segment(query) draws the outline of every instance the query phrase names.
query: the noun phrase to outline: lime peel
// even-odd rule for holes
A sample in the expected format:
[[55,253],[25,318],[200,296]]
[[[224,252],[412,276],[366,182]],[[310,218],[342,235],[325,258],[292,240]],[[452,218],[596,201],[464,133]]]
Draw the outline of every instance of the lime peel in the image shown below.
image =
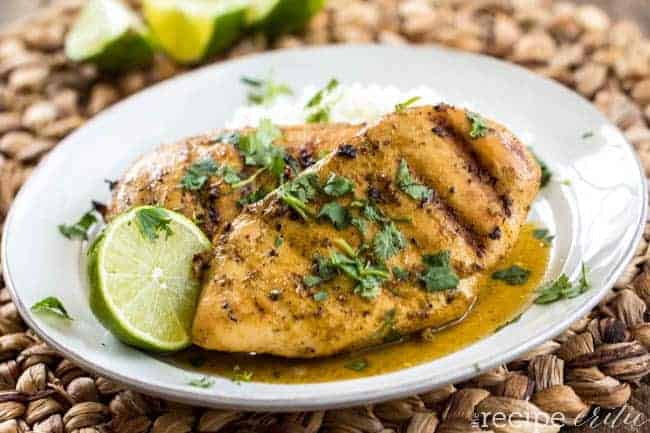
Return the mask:
[[150,351],[165,352],[180,350],[191,344],[190,330],[200,286],[198,279],[193,274],[193,258],[210,247],[209,239],[190,220],[175,212],[164,210],[169,218],[170,235],[151,239],[142,236],[137,220],[138,211],[161,208],[146,206],[133,209],[119,216],[108,225],[100,238],[93,246],[89,254],[88,269],[91,309],[105,327],[124,343]]

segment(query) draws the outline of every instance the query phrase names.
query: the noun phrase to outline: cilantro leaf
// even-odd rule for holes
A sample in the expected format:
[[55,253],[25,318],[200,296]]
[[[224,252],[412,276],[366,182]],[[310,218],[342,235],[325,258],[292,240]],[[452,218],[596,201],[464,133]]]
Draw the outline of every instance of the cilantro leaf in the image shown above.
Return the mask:
[[237,204],[242,207],[251,204],[255,203],[261,200],[269,193],[265,188],[260,188],[238,199]]
[[394,223],[390,222],[383,227],[374,237],[372,241],[372,246],[374,255],[380,262],[384,262],[406,247],[406,240],[401,232],[399,231]]
[[321,290],[313,295],[313,299],[318,302],[322,302],[328,299],[329,296],[327,291]]
[[58,226],[59,232],[65,237],[69,239],[75,239],[88,240],[88,231],[98,220],[94,211],[90,210],[83,215],[76,223],[72,225],[68,225],[62,224]]
[[328,96],[338,87],[339,83],[336,79],[332,78],[327,84],[326,87],[318,91],[307,103],[305,107],[308,111],[308,113],[306,120],[307,123],[321,123],[329,121],[332,106],[335,101],[326,101],[326,96]]
[[346,228],[350,223],[350,216],[348,211],[342,205],[334,201],[323,205],[318,215],[319,218],[325,218],[329,219],[336,229],[340,230]]
[[533,156],[539,166],[541,171],[541,175],[540,188],[544,188],[551,181],[553,174],[550,170],[546,163],[534,152],[530,149]]
[[154,207],[147,207],[136,211],[136,220],[141,234],[147,239],[151,241],[157,240],[159,236],[159,232],[164,232],[167,239],[172,234],[172,230],[169,226],[171,219],[168,213],[165,209]]
[[442,251],[435,254],[428,254],[423,256],[423,261],[426,269],[418,277],[423,284],[427,292],[436,292],[456,288],[461,280],[451,266],[450,259],[450,251]]
[[249,382],[251,381],[254,374],[253,372],[247,370],[243,370],[239,365],[235,365],[233,368],[233,374],[231,378],[231,380],[237,383],[244,382]]
[[511,267],[504,269],[495,271],[492,275],[492,279],[504,281],[509,285],[521,285],[526,283],[531,273],[531,271],[517,265],[512,265]]
[[359,257],[350,255],[350,248],[344,248],[346,254],[335,252],[332,253],[328,261],[323,264],[326,271],[331,273],[332,271],[341,273],[352,279],[357,283],[353,289],[354,293],[365,299],[374,299],[380,292],[380,287],[382,283],[390,277],[390,273],[381,267],[375,266],[370,263],[363,263]]
[[548,229],[544,228],[537,228],[539,229],[534,229],[532,233],[535,238],[543,242],[545,246],[550,246],[554,238],[554,236],[550,235],[550,233]]
[[468,119],[471,123],[471,129],[469,134],[472,139],[475,139],[481,137],[485,137],[488,131],[488,127],[486,122],[484,118],[478,114],[467,110],[466,114]]
[[213,379],[210,378],[205,376],[202,376],[202,377],[194,379],[188,381],[188,385],[195,387],[204,388],[208,388],[212,387],[214,383]]
[[395,278],[399,281],[407,281],[411,273],[407,270],[396,266],[392,268],[392,272]]
[[582,264],[580,279],[576,284],[572,284],[568,277],[564,274],[560,275],[556,280],[547,283],[538,289],[539,295],[534,301],[536,304],[545,305],[564,299],[569,299],[574,298],[588,291],[591,287],[587,277],[586,265]]
[[319,184],[319,179],[314,173],[310,173],[298,177],[282,186],[280,189],[280,196],[283,201],[304,219],[307,220],[310,216],[314,216],[315,212],[308,206],[309,201],[315,198],[318,192]]
[[240,81],[249,88],[247,95],[248,102],[252,104],[261,105],[270,105],[279,95],[291,95],[294,93],[288,85],[274,82],[270,77],[266,79],[258,79],[246,77],[242,77]]
[[394,111],[398,113],[402,113],[405,112],[406,108],[407,108],[422,98],[419,96],[415,96],[395,105],[394,110]]
[[215,142],[221,142],[233,145],[238,145],[241,138],[241,135],[239,131],[223,131],[214,137],[213,140]]
[[200,190],[204,185],[210,176],[217,174],[219,168],[216,162],[210,157],[208,157],[191,165],[186,172],[180,182],[181,187],[186,190],[193,191]]
[[303,278],[303,283],[306,287],[311,288],[316,286],[323,282],[323,280],[321,277],[314,275],[308,275],[304,277]]
[[426,201],[431,199],[433,195],[433,191],[424,185],[415,182],[410,172],[406,161],[403,158],[400,162],[396,177],[396,183],[400,190],[401,190],[412,198],[419,201]]
[[360,235],[362,239],[365,237],[367,229],[366,222],[364,219],[354,217],[350,219],[350,224],[356,228],[359,232]]
[[236,145],[238,149],[243,156],[246,165],[252,165],[261,167],[266,169],[279,179],[283,176],[285,167],[285,153],[283,149],[272,144],[283,135],[279,129],[268,119],[262,119],[259,124],[256,130],[240,137],[239,141]]
[[45,313],[54,315],[67,320],[73,320],[66,310],[62,303],[58,298],[50,296],[43,299],[39,301],[32,305],[31,310],[35,313]]
[[355,186],[354,182],[347,178],[342,176],[336,175],[335,173],[331,173],[328,178],[322,190],[328,195],[335,197],[339,197],[354,191]]
[[361,372],[366,369],[369,365],[368,361],[362,358],[360,359],[353,360],[344,364],[344,367],[348,369],[352,370],[356,372]]

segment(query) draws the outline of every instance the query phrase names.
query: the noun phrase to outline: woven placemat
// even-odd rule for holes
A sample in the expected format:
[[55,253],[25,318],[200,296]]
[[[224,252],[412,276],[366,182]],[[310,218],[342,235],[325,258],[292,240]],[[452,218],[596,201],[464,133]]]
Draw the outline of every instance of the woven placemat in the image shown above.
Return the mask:
[[[650,225],[628,270],[602,304],[560,336],[520,359],[465,383],[397,401],[360,408],[309,413],[266,414],[192,408],[138,394],[78,368],[38,339],[23,323],[0,279],[0,433],[11,432],[169,432],[261,432],[314,433],[321,431],[341,433],[526,432],[559,432],[560,421],[570,425],[582,420],[581,427],[565,427],[567,431],[649,432],[650,317],[646,312],[650,297],[650,272],[648,244]],[[632,21],[613,21],[599,8],[538,0],[429,1],[425,0],[331,0],[325,11],[315,17],[305,33],[270,41],[260,35],[245,38],[224,57],[228,58],[275,48],[342,42],[435,43],[504,58],[559,81],[591,99],[610,120],[621,128],[638,150],[646,170],[650,172],[650,43]],[[161,55],[150,68],[113,76],[101,75],[91,66],[68,63],[62,51],[62,41],[78,10],[78,1],[66,2],[45,10],[0,35],[0,226],[16,192],[40,158],[61,139],[103,109],[138,90],[182,72],[182,68]]]

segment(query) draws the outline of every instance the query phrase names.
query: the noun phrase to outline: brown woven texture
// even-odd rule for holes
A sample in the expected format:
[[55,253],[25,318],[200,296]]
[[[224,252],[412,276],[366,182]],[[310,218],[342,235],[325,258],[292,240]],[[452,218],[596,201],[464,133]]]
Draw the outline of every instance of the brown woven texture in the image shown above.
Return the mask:
[[[650,317],[646,312],[650,300],[649,227],[634,259],[605,301],[563,334],[516,361],[467,382],[403,400],[359,408],[322,412],[287,414],[245,413],[187,407],[138,394],[78,368],[46,345],[24,325],[0,279],[0,433],[17,432],[133,433],[246,432],[335,433],[558,432],[561,426],[548,418],[548,414],[561,413],[570,425],[587,413],[596,414],[593,426],[565,427],[566,431],[650,432],[648,374],[650,370]],[[278,48],[314,44],[354,42],[402,43],[435,43],[503,58],[561,82],[590,99],[633,142],[650,174],[650,42],[631,21],[613,21],[599,8],[540,0],[427,1],[423,0],[332,0],[303,33],[269,41],[259,34],[240,41],[224,58]],[[62,41],[78,10],[74,0],[39,12],[35,16],[0,35],[0,226],[16,192],[38,161],[64,137],[106,107],[147,86],[182,72],[182,68],[161,55],[150,68],[112,76],[101,75],[91,66],[68,63],[62,51]],[[598,427],[623,404],[626,409],[614,427]],[[489,414],[513,415],[513,421],[503,426]],[[485,422],[476,423],[476,415],[484,415]]]

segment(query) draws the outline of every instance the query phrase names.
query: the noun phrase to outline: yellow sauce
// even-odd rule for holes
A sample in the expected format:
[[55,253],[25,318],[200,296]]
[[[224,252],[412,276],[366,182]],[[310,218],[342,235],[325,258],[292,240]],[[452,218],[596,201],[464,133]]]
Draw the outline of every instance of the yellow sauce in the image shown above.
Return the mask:
[[[320,359],[306,360],[292,360],[270,356],[257,356],[204,351],[196,347],[166,359],[188,368],[232,378],[245,372],[252,373],[252,380],[258,382],[281,383],[308,383],[332,381],[370,376],[398,370],[433,360],[457,351],[490,335],[515,319],[530,305],[535,290],[543,280],[549,257],[549,248],[533,236],[534,225],[528,224],[522,228],[520,236],[508,257],[501,261],[495,269],[502,269],[517,264],[531,271],[528,281],[522,285],[511,285],[489,278],[489,271],[481,282],[478,300],[473,309],[463,321],[451,327],[433,334],[429,342],[415,336],[404,342],[374,348],[361,352]],[[368,365],[361,372],[350,368],[350,364],[362,360]]]

